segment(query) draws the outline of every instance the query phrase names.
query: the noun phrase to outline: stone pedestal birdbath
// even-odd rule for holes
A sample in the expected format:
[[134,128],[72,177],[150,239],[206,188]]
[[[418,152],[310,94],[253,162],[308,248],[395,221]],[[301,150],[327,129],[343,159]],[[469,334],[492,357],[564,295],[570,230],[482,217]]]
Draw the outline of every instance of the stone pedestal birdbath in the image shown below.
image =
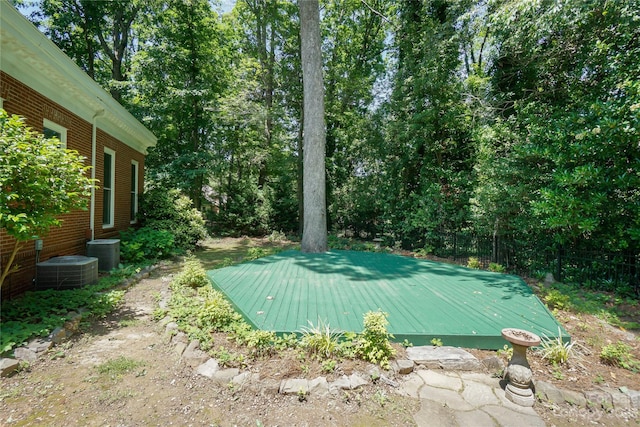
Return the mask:
[[527,348],[538,345],[541,341],[539,336],[525,330],[510,328],[506,328],[501,331],[501,336],[511,343],[513,348],[513,354],[506,370],[505,378],[508,382],[505,389],[505,397],[514,403],[522,406],[529,407],[533,406],[535,399],[531,386],[532,372],[526,356]]

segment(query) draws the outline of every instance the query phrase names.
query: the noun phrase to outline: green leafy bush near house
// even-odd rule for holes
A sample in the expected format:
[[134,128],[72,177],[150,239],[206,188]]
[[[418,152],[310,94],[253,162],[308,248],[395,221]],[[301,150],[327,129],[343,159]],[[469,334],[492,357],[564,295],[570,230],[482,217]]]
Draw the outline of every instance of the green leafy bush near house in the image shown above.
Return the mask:
[[120,254],[121,262],[126,263],[138,263],[168,258],[175,252],[174,245],[175,240],[174,236],[170,231],[164,230],[158,230],[148,227],[144,227],[136,230],[130,229],[126,231],[120,232]]
[[138,216],[141,226],[156,230],[169,231],[174,235],[174,247],[185,251],[195,249],[199,241],[205,239],[208,235],[202,215],[197,209],[193,208],[191,200],[177,190],[168,190],[164,188],[153,188],[146,191],[140,198],[140,208]]
[[58,138],[47,138],[27,127],[24,119],[16,115],[9,115],[0,107],[0,228],[16,240],[3,256],[7,256],[0,270],[0,288],[13,269],[13,262],[22,245],[36,236],[44,237],[51,228],[62,225],[59,215],[78,209],[87,209],[88,201],[94,181],[88,177],[88,169],[82,156],[75,150],[62,149]]

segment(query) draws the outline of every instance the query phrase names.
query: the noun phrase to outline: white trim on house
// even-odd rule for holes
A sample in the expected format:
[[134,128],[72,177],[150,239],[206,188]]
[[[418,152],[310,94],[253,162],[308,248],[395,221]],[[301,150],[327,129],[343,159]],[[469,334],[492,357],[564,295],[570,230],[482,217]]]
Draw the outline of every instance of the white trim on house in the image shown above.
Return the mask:
[[[103,170],[103,178],[101,182],[103,190],[103,208],[102,225],[103,229],[113,228],[115,224],[115,165],[116,153],[114,150],[104,147],[103,160],[107,154],[111,156],[109,167],[109,182],[105,182],[104,175],[105,175]],[[108,221],[105,222],[105,208],[108,208]],[[106,194],[108,191],[108,198]],[[106,168],[106,161],[105,166]]]
[[137,221],[136,216],[138,212],[138,197],[139,175],[139,163],[135,160],[131,160],[132,173],[131,180],[130,199],[131,203],[130,210],[130,223],[134,225]]
[[104,115],[101,119],[99,128],[139,152],[146,154],[149,147],[155,146],[157,138],[80,68],[71,59],[5,0],[0,0],[0,50],[2,54],[0,65],[1,70],[90,123],[97,112],[104,110]]

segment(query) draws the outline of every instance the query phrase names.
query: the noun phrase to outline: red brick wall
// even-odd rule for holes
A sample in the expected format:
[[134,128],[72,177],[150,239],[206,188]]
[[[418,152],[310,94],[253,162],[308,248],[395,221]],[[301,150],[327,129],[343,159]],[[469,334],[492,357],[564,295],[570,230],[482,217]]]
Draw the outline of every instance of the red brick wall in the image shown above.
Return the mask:
[[[44,118],[67,128],[67,148],[76,150],[87,159],[85,164],[90,165],[91,159],[92,125],[59,105],[44,97],[5,73],[0,72],[0,97],[4,98],[3,107],[9,114],[15,114],[25,117],[27,125],[38,131],[42,131]],[[113,229],[102,229],[102,193],[101,188],[96,189],[95,220],[95,238],[117,237],[119,231],[127,229],[130,225],[129,217],[130,207],[130,167],[132,159],[138,161],[139,165],[138,177],[139,193],[142,193],[144,162],[144,156],[99,129],[100,125],[98,118],[96,161],[96,178],[101,179],[103,175],[103,161],[104,145],[116,151],[115,192],[115,220]],[[90,228],[89,202],[87,202],[87,210],[74,212],[60,216],[63,221],[62,227],[52,228],[49,234],[43,238],[43,249],[40,254],[40,262],[55,256],[68,255],[84,255],[86,250],[85,246]],[[6,279],[2,289],[2,298],[15,296],[33,288],[32,283],[36,273],[35,249],[33,240],[24,243],[14,263],[20,268]],[[0,229],[0,268],[4,268],[15,242],[13,238],[7,235],[4,229]]]
[[115,201],[114,228],[104,228],[102,224],[103,198],[102,183],[97,183],[100,187],[96,192],[95,238],[117,238],[120,230],[125,230],[132,226],[130,219],[130,206],[131,164],[133,159],[138,162],[138,194],[142,194],[143,186],[142,173],[144,166],[144,156],[131,148],[121,143],[109,135],[98,129],[97,136],[96,177],[100,181],[104,176],[104,146],[115,151],[115,187],[114,191]]

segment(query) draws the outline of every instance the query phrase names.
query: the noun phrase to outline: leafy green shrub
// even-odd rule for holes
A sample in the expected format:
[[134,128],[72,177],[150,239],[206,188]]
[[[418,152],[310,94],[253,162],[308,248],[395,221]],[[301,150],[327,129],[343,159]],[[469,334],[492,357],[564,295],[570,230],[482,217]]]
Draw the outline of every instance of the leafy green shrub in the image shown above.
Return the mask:
[[635,372],[640,371],[640,361],[634,358],[632,352],[632,348],[628,345],[622,342],[616,342],[618,343],[605,345],[602,349],[600,355],[600,360],[606,364],[620,367]]
[[177,248],[184,250],[190,250],[195,248],[199,241],[207,237],[207,233],[202,215],[197,209],[193,208],[191,200],[176,190],[167,190],[163,188],[152,188],[140,196],[140,208],[138,216],[142,226],[157,230],[171,231],[175,239],[174,243]]
[[206,290],[205,294],[205,299],[203,303],[198,304],[196,316],[196,325],[203,329],[224,332],[230,332],[234,324],[242,321],[242,316],[236,312],[231,304],[221,292],[208,288],[202,288]]
[[571,305],[571,297],[563,293],[559,290],[555,289],[549,289],[543,297],[544,300],[551,309],[556,309],[561,310],[569,308]]
[[467,267],[473,269],[479,269],[481,268],[481,264],[478,259],[477,257],[469,257],[467,264]]
[[9,116],[4,109],[0,108],[0,176],[0,228],[15,239],[13,245],[9,247],[0,269],[0,289],[12,270],[13,261],[22,244],[36,236],[45,236],[52,227],[61,226],[60,214],[79,209],[86,210],[88,201],[94,181],[88,177],[88,168],[84,159],[76,150],[60,149],[60,141],[56,138],[47,138],[26,126],[25,119],[16,115]]
[[174,250],[174,237],[172,233],[166,230],[158,230],[148,227],[144,227],[136,230],[132,229],[120,232],[120,256],[123,263],[138,263],[151,260],[163,259],[172,255]]
[[330,358],[339,354],[341,348],[340,343],[340,339],[343,335],[341,331],[332,330],[329,324],[319,319],[317,327],[309,320],[309,327],[302,327],[302,337],[300,340],[300,346],[305,349],[308,353],[317,357],[320,359],[325,358]]
[[279,351],[291,348],[295,348],[298,347],[299,343],[297,335],[295,333],[287,334],[285,333],[281,336],[277,336],[274,341],[274,348]]
[[250,329],[247,333],[237,336],[236,341],[240,344],[244,344],[251,350],[253,355],[258,356],[263,356],[271,353],[274,349],[273,344],[276,339],[275,332],[256,329]]
[[248,249],[247,253],[244,258],[244,260],[249,261],[257,259],[263,257],[268,256],[269,252],[262,248],[258,247],[252,247]]
[[184,267],[180,273],[174,277],[173,282],[174,283],[179,286],[185,286],[195,288],[212,285],[206,273],[199,260],[193,256],[189,256],[185,261]]
[[356,348],[356,354],[364,360],[374,363],[379,364],[385,369],[389,369],[389,359],[395,355],[395,350],[391,345],[389,338],[393,338],[393,335],[389,334],[386,328],[388,324],[388,313],[379,311],[375,312],[369,311],[364,316],[364,329],[358,339],[358,344]]
[[506,268],[502,265],[497,263],[490,263],[488,267],[489,271],[495,272],[502,273],[506,272]]

